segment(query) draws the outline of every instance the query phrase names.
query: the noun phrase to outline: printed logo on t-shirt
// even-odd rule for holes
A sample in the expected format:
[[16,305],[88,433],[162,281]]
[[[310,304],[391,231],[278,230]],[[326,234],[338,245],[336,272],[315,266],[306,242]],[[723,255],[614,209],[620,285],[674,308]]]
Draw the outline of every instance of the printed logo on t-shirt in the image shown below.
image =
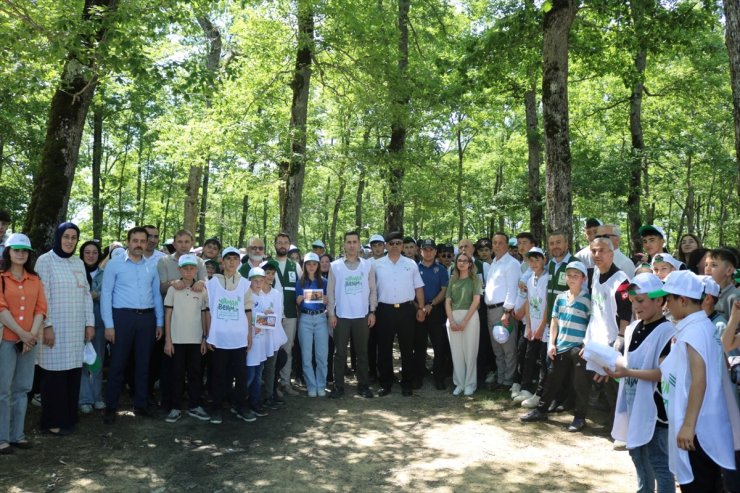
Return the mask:
[[226,297],[219,299],[216,308],[216,318],[219,320],[230,321],[239,320],[239,300]]
[[344,291],[345,295],[354,295],[362,292],[363,274],[347,275],[345,279]]
[[561,285],[565,285],[566,283],[566,279],[565,272],[563,271],[559,273],[558,278],[558,284]]
[[288,279],[290,283],[295,283],[296,281],[296,273],[295,271],[292,271],[288,272]]

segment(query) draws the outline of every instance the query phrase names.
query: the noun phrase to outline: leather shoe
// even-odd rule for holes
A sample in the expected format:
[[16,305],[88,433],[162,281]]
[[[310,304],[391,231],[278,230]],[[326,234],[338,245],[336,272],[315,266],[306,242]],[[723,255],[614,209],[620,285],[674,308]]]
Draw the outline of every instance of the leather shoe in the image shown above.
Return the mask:
[[149,406],[145,408],[134,408],[134,412],[135,416],[140,417],[159,418],[160,414],[157,408],[153,406]]
[[336,388],[331,392],[329,397],[333,399],[338,399],[343,397],[344,395],[344,388],[342,387],[338,387],[340,388]]
[[381,387],[379,391],[378,392],[378,396],[382,397],[385,396],[389,395],[391,392],[391,388],[389,387]]
[[0,448],[0,455],[9,455],[14,453],[15,452],[13,448],[9,444],[8,446],[4,448]]
[[402,396],[407,397],[414,395],[412,389],[408,388],[404,388],[403,390],[402,388]]
[[365,388],[359,388],[357,392],[358,395],[364,398],[373,398],[374,396],[373,392],[367,387],[363,387]]
[[570,432],[576,432],[580,431],[584,428],[586,423],[584,418],[574,418],[572,423],[568,426],[567,430]]
[[106,408],[103,416],[103,420],[104,424],[109,425],[114,424],[116,420],[116,416],[117,414],[115,409]]
[[10,446],[20,449],[30,449],[32,448],[32,444],[30,442],[26,441],[21,441],[23,442],[10,442]]
[[525,422],[530,422],[545,421],[547,418],[547,414],[542,412],[538,409],[535,408],[526,415],[520,417],[520,421]]

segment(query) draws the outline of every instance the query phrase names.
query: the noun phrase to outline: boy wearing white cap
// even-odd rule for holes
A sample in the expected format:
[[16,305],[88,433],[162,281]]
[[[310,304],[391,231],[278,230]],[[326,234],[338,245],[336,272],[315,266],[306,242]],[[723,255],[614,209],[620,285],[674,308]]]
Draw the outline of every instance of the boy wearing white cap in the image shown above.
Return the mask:
[[639,491],[655,491],[655,481],[658,493],[675,492],[675,484],[673,476],[668,466],[668,425],[666,412],[658,383],[661,378],[659,363],[670,353],[671,339],[675,331],[673,324],[667,321],[662,312],[664,299],[660,291],[664,285],[656,275],[649,273],[636,275],[627,289],[637,319],[626,328],[625,337],[624,361],[617,360],[615,371],[603,369],[609,376],[620,379],[612,435],[613,439],[625,442],[636,469]]
[[207,308],[207,302],[203,292],[193,291],[198,269],[198,260],[194,255],[186,254],[179,257],[178,266],[185,289],[178,289],[171,285],[168,289],[164,300],[165,314],[165,335],[164,352],[171,360],[173,375],[170,389],[172,408],[165,421],[172,423],[178,421],[182,415],[181,409],[182,392],[187,371],[188,393],[188,415],[206,422],[211,418],[199,404],[202,380],[202,356],[206,353],[205,332],[205,317],[204,313]]
[[662,281],[672,272],[679,270],[683,264],[668,253],[660,253],[655,255],[652,261],[651,266],[654,274]]
[[734,397],[721,348],[715,336],[715,328],[701,308],[704,287],[700,279],[690,271],[677,271],[669,275],[663,288],[659,293],[666,296],[668,307],[676,322],[675,342],[669,354],[660,365],[662,377],[662,392],[665,403],[669,425],[669,465],[683,491],[715,491],[722,469],[735,470],[735,450],[740,449],[740,414]]
[[[562,400],[564,390],[573,387],[573,377],[577,371],[585,372],[585,361],[579,356],[591,312],[591,299],[585,287],[587,276],[587,269],[581,261],[572,261],[566,265],[563,273],[568,290],[557,295],[554,302],[549,330],[550,330],[547,354],[551,362],[538,407],[519,419],[523,422],[546,421],[551,402]],[[578,431],[584,426],[589,397],[576,394],[574,419],[568,431]]]

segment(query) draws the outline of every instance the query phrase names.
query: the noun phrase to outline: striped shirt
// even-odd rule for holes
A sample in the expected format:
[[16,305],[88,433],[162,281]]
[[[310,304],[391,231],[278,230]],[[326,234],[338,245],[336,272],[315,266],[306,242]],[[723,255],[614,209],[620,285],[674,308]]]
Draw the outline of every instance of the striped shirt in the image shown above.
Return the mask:
[[557,320],[558,331],[556,341],[556,352],[560,354],[581,345],[585,336],[591,312],[591,302],[590,295],[584,291],[579,295],[570,303],[568,303],[568,295],[569,291],[565,291],[557,296],[552,313],[552,318]]

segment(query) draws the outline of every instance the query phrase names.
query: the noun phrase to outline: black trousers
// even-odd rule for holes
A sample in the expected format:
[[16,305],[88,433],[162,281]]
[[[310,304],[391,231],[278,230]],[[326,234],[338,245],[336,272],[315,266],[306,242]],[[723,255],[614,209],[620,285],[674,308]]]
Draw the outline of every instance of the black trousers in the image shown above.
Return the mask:
[[[376,330],[373,329],[369,331],[368,344],[368,361],[369,375],[371,381],[377,379],[378,373],[378,342]],[[376,327],[377,325],[377,316],[376,318]]]
[[407,302],[397,308],[389,304],[379,303],[376,312],[376,330],[372,331],[376,333],[378,344],[378,365],[379,380],[381,387],[391,389],[393,381],[393,342],[397,335],[401,354],[402,372],[402,380],[401,384],[404,389],[411,389],[413,378],[413,347],[415,319],[415,309],[412,303]]
[[[586,369],[586,362],[578,354],[580,348],[570,350],[574,366],[573,388],[575,393],[576,409],[574,416],[578,418],[585,418],[594,377],[595,372]],[[613,419],[618,388],[618,384],[610,377],[603,386],[603,390],[605,394],[609,408],[608,414]]]
[[191,409],[198,406],[201,393],[202,381],[202,356],[200,352],[201,347],[200,344],[174,344],[174,355],[171,357],[165,355],[165,359],[171,359],[170,363],[172,368],[172,382],[169,400],[172,409],[181,409],[183,389],[185,384],[185,378],[187,374],[188,400],[188,408]]
[[518,331],[519,339],[517,343],[517,363],[513,379],[513,383],[522,384],[522,379],[524,371],[524,367],[526,354],[528,340],[523,336],[523,330]]
[[238,407],[243,406],[246,400],[247,390],[246,384],[247,380],[247,369],[246,365],[247,347],[232,349],[224,349],[216,348],[211,354],[211,365],[213,409],[220,412],[226,396],[232,389],[232,375],[235,382],[233,389],[233,399],[232,404]]
[[45,430],[53,428],[72,428],[78,421],[78,405],[82,367],[60,371],[53,371],[40,368],[40,386],[42,406],[40,429]]
[[483,302],[481,295],[481,302],[478,311],[480,322],[480,326],[478,352],[476,364],[479,388],[482,386],[488,371],[496,371],[495,357],[493,351],[488,328],[487,306]]
[[698,436],[694,437],[695,450],[687,452],[694,477],[692,482],[680,486],[682,493],[710,493],[715,492],[719,493],[723,491],[721,469],[706,453],[699,442]]
[[443,304],[439,304],[432,309],[423,322],[416,322],[414,338],[414,354],[413,352],[415,380],[421,381],[426,372],[427,338],[431,340],[434,356],[432,370],[435,381],[442,382],[451,375],[452,367],[451,351],[445,325],[446,317]]
[[[579,356],[580,346],[559,354],[556,354],[554,360],[550,361],[547,378],[543,388],[540,403],[538,407],[540,411],[546,412],[551,401],[563,402],[565,397],[574,386],[576,372],[581,373],[583,378],[593,378],[593,372],[585,372],[585,366],[586,362]],[[585,418],[588,408],[588,393],[578,392],[573,392],[575,399],[575,408],[574,417]],[[590,379],[587,386],[590,390]]]

